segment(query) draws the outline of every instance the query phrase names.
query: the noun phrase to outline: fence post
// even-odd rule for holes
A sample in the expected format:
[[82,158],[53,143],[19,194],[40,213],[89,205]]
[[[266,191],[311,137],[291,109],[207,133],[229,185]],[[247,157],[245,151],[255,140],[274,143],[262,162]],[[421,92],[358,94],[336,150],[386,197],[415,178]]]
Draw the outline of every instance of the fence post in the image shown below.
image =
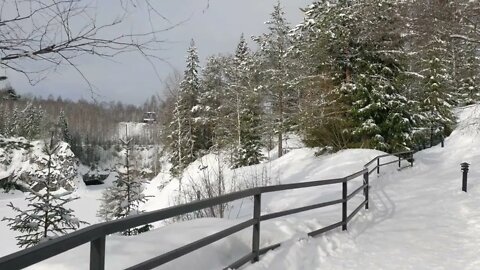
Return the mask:
[[441,140],[441,146],[443,149],[444,145],[444,137],[442,133]]
[[366,185],[364,189],[364,194],[366,203],[365,205],[365,209],[369,209],[369,178],[368,169],[367,172],[364,173],[364,185]]
[[90,247],[90,270],[104,270],[105,268],[105,240],[106,242],[105,236],[99,238],[92,241],[91,240]]
[[254,207],[253,218],[254,218],[256,222],[253,226],[252,248],[252,252],[254,256],[252,259],[252,263],[260,261],[259,260],[259,253],[260,247],[259,249],[260,237],[260,225],[261,203],[261,193],[254,195]]
[[342,229],[343,231],[347,230],[347,182],[346,178],[344,178],[342,184],[342,198],[343,202],[342,203]]
[[462,178],[462,191],[467,192],[467,180],[469,168],[470,163],[469,165],[467,162],[463,162],[462,164],[461,162],[461,169],[463,173]]
[[377,157],[377,174],[381,173],[380,172],[380,158]]
[[410,154],[410,159],[411,167],[413,167],[414,160],[413,157],[413,150]]
[[399,153],[398,162],[398,167],[401,168],[401,156]]

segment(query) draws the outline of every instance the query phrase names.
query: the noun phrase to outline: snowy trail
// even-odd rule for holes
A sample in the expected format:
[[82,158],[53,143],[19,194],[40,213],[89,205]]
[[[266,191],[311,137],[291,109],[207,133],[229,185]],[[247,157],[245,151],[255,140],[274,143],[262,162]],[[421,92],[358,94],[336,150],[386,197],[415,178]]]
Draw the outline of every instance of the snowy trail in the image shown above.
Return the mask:
[[[270,269],[453,269],[480,269],[480,167],[480,137],[475,130],[456,130],[446,142],[446,148],[435,147],[417,154],[414,167],[373,177],[372,181],[370,211],[361,211],[358,218],[353,219],[347,232],[335,230],[317,238],[293,239],[278,249],[267,253],[259,263],[245,267],[249,270]],[[469,174],[469,188],[468,193],[461,192],[461,174],[459,165],[463,160],[473,164]]]
[[[284,245],[277,251],[272,251],[263,258],[261,262],[245,269],[480,269],[480,259],[478,255],[480,248],[480,217],[478,209],[478,200],[459,192],[444,192],[449,194],[433,193],[437,192],[424,183],[419,178],[414,177],[395,183],[391,178],[387,189],[373,187],[371,208],[368,214],[364,214],[349,225],[348,233],[333,232],[317,239],[313,238]],[[341,242],[325,249],[324,241],[333,241],[340,236],[344,238]],[[444,195],[448,195],[457,199],[455,203],[450,200],[443,200]]]

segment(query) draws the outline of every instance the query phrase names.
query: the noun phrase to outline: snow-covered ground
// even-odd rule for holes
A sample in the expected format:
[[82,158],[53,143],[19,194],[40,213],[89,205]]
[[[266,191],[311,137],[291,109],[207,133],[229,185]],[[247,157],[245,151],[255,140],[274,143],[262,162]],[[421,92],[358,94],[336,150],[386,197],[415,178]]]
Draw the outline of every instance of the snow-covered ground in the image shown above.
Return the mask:
[[[397,171],[395,165],[384,167],[380,176],[371,175],[370,211],[362,210],[349,224],[349,230],[345,233],[338,229],[314,238],[306,237],[308,232],[339,221],[341,217],[340,206],[334,206],[263,222],[261,226],[261,247],[282,241],[281,247],[264,255],[257,264],[245,265],[244,269],[480,269],[480,195],[480,134],[476,131],[479,127],[472,119],[478,120],[480,109],[470,107],[459,111],[460,125],[446,141],[445,148],[435,147],[416,154],[414,167]],[[107,238],[106,269],[119,269],[127,267],[203,237],[251,217],[253,201],[247,199],[234,202],[225,219],[201,219],[171,224],[134,237],[111,236]],[[343,176],[362,169],[363,164],[382,152],[372,150],[358,149],[345,150],[334,154],[315,157],[313,149],[302,148],[293,150],[284,156],[269,163],[246,168],[236,171],[226,171],[226,176],[243,175],[240,179],[263,172],[265,167],[273,184],[316,180]],[[167,264],[158,269],[221,269],[250,251],[251,229],[247,229]],[[329,200],[340,197],[340,186],[328,186],[267,194],[262,199],[262,214]],[[84,245],[46,261],[30,269],[88,269],[89,245]],[[175,180],[169,182],[164,174],[159,174],[148,187],[147,192],[155,196],[146,205],[147,210],[168,206],[173,203],[178,184]],[[86,187],[81,185],[77,191],[82,198],[74,203],[73,207],[80,218],[92,223],[99,222],[95,215],[102,186]],[[4,222],[0,222],[0,233],[3,245],[0,249],[0,256],[16,250],[14,235],[6,226]],[[0,216],[12,215],[4,205],[10,201],[21,206],[24,202],[22,194],[0,194]],[[461,174],[459,164],[464,161],[471,163],[469,193],[461,192]],[[189,170],[194,180],[196,168],[216,159],[207,156],[200,164],[193,164]],[[350,210],[362,199],[361,195],[351,203]],[[352,182],[350,190],[361,183],[359,179]],[[162,192],[156,188],[163,185]]]
[[[383,174],[372,182],[370,209],[367,214],[364,210],[350,225],[348,232],[332,232],[320,237],[289,241],[280,248],[265,255],[259,263],[245,268],[248,269],[377,269],[480,269],[480,257],[477,253],[480,249],[480,137],[478,131],[478,108],[470,107],[459,111],[460,125],[446,141],[446,148],[436,147],[421,152],[415,155],[415,167],[394,173]],[[465,161],[473,164],[469,173],[468,193],[461,192],[461,180],[460,163]]]

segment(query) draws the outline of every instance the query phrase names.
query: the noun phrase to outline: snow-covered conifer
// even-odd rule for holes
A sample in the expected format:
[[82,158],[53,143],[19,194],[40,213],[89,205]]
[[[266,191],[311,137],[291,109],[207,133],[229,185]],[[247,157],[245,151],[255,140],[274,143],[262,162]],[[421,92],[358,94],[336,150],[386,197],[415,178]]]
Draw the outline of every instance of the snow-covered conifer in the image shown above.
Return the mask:
[[253,69],[252,60],[246,40],[242,34],[233,57],[229,73],[227,94],[231,110],[229,113],[230,119],[235,130],[231,137],[234,137],[232,166],[236,168],[243,166],[247,166],[257,164],[264,158],[261,152],[262,142],[261,136],[262,132],[261,118],[262,112],[260,104],[260,97],[255,76],[256,71]]
[[36,106],[32,103],[28,103],[24,109],[22,110],[21,115],[20,129],[17,135],[25,137],[29,139],[36,139],[40,136],[43,118],[44,118],[44,112],[41,108]]
[[72,138],[70,134],[68,122],[64,111],[62,110],[61,109],[58,119],[58,123],[57,123],[61,131],[62,135],[62,140],[70,144],[72,143]]
[[208,147],[213,147],[217,149],[227,146],[231,137],[230,135],[232,128],[229,124],[229,120],[224,117],[230,109],[227,105],[226,96],[226,90],[227,86],[226,77],[226,73],[228,65],[228,57],[214,56],[207,59],[205,66],[202,71],[201,84],[201,94],[199,100],[199,118],[203,127],[202,137],[206,138]]
[[255,39],[260,47],[258,54],[260,60],[261,88],[264,92],[266,104],[270,107],[267,111],[272,116],[268,117],[269,121],[269,131],[275,133],[278,137],[277,141],[278,145],[278,157],[281,157],[283,153],[283,137],[285,133],[291,130],[295,123],[295,119],[298,106],[299,98],[297,81],[301,75],[296,73],[294,69],[298,68],[290,51],[294,41],[290,33],[291,29],[285,17],[285,14],[279,2],[274,7],[270,20],[266,22],[269,32]]
[[192,39],[187,53],[186,68],[184,72],[184,76],[179,88],[176,99],[173,112],[173,118],[170,124],[169,129],[170,148],[172,155],[170,160],[172,164],[171,172],[175,175],[180,175],[185,167],[196,159],[208,144],[205,140],[209,139],[201,137],[202,123],[198,118],[200,105],[199,103],[200,91],[200,85],[198,73],[199,67],[199,60],[196,47]]
[[449,133],[450,132],[454,122],[454,117],[451,110],[454,105],[449,102],[452,98],[451,83],[451,77],[446,66],[447,63],[441,55],[442,49],[432,44],[432,48],[429,50],[425,60],[425,70],[424,89],[420,105],[425,117],[425,126],[437,128],[441,127]]
[[[398,8],[395,2],[390,0],[370,0],[364,1],[331,3],[327,2],[318,2],[305,12],[308,16],[300,29],[307,32],[307,42],[312,44],[307,47],[312,54],[318,54],[318,46],[324,46],[327,54],[321,57],[318,63],[320,71],[329,74],[332,98],[325,118],[322,122],[326,124],[325,128],[337,127],[341,129],[333,137],[347,140],[347,145],[354,146],[363,146],[385,150],[391,150],[409,147],[409,135],[414,125],[411,107],[402,83],[406,55],[402,48],[403,42],[400,30],[400,17],[397,12]],[[318,132],[317,135],[323,136],[325,132]]]
[[[130,139],[126,136],[125,140],[120,140],[124,149],[125,163],[117,166],[117,177],[112,186],[107,188],[102,194],[101,203],[97,215],[104,220],[107,221],[119,219],[141,213],[140,206],[148,200],[144,193],[144,186],[147,182],[146,178],[142,176],[136,164],[136,160],[132,152],[132,139]],[[121,233],[124,235],[135,235],[147,231],[151,228],[151,225],[147,224],[139,227],[131,228]]]
[[46,166],[36,172],[34,181],[42,188],[37,191],[33,188],[26,186],[28,193],[27,199],[28,203],[26,209],[19,208],[10,203],[8,205],[13,211],[17,213],[15,217],[6,217],[1,220],[8,222],[10,229],[21,233],[16,238],[20,247],[27,247],[35,245],[39,243],[62,235],[79,228],[81,224],[87,224],[74,216],[74,211],[65,205],[79,198],[72,195],[72,191],[68,191],[58,186],[58,183],[63,181],[60,178],[65,168],[60,164],[56,158],[57,152],[60,146],[54,139],[53,132],[49,143],[46,142],[43,150],[46,156],[44,161]]

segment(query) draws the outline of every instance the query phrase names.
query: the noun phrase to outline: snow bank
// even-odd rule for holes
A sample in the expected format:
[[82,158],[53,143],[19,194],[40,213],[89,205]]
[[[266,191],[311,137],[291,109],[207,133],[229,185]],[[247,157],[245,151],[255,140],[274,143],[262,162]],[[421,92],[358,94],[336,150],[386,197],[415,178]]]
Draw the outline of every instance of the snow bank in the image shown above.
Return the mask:
[[[172,224],[141,235],[127,238],[115,235],[107,237],[107,268],[114,269],[124,268],[133,264],[160,254],[242,221],[252,216],[252,202],[249,198],[233,203],[226,219],[217,219],[207,218]],[[373,150],[357,149],[347,150],[321,157],[315,157],[313,149],[302,148],[293,150],[281,158],[274,161],[269,164],[271,172],[278,178],[278,183],[290,183],[302,181],[309,181],[335,177],[340,177],[362,169],[364,163],[382,152]],[[251,230],[247,229],[170,263],[158,269],[216,269],[224,267],[249,252],[251,244]],[[338,221],[341,212],[337,205],[327,211],[316,210],[262,223],[262,234],[261,245],[264,246],[291,239],[306,238],[306,234],[311,231]],[[262,197],[262,213],[269,213],[307,204],[329,200],[334,197],[340,196],[340,186],[336,187],[305,189],[294,191],[274,193]],[[85,245],[46,261],[32,268],[37,269],[55,268],[62,269],[83,269],[87,267],[89,246]],[[81,191],[81,199],[76,201],[72,206],[80,218],[89,221],[95,220],[91,213],[93,209],[98,209],[98,202],[94,202],[97,190]],[[147,204],[147,208],[156,208],[169,205],[172,201],[162,197],[174,193],[178,186],[170,181],[163,189],[161,194]],[[264,165],[258,165],[241,169],[234,173],[247,175],[258,170]],[[3,254],[11,252],[13,241],[9,241],[8,252],[2,249]],[[13,235],[3,226],[2,230],[10,239]],[[215,158],[211,156],[204,159],[214,162]],[[351,185],[360,185],[360,180]],[[160,182],[161,175],[154,180]],[[193,164],[190,169],[194,173]]]
[[[478,114],[475,106],[458,111],[460,125],[446,140],[445,148],[437,146],[415,154],[415,167],[397,171],[394,165],[382,168],[381,177],[371,176],[370,211],[361,211],[352,221],[346,233],[338,229],[314,238],[307,237],[306,233],[340,220],[340,206],[324,208],[263,222],[261,226],[261,246],[266,246],[283,240],[281,247],[264,255],[259,263],[245,266],[244,269],[470,269],[480,269],[480,259],[477,254],[480,249],[480,186],[477,182],[480,178],[480,139],[474,119]],[[206,218],[171,224],[134,237],[108,236],[107,241],[107,269],[118,269],[127,267],[203,237],[251,217],[252,211],[252,200],[246,199],[232,204],[225,219]],[[361,169],[366,162],[382,153],[374,150],[353,149],[319,157],[314,156],[315,150],[303,148],[293,150],[284,156],[269,163],[235,170],[225,170],[227,175],[255,175],[263,166],[267,166],[274,183],[291,183],[345,176]],[[251,230],[247,229],[158,268],[161,269],[221,269],[250,251]],[[262,197],[262,214],[269,213],[340,197],[340,187],[328,186],[273,193]],[[31,269],[86,269],[88,264],[89,245],[85,245],[39,264]],[[149,185],[149,191],[157,195],[145,208],[152,209],[171,205],[179,183],[161,174]],[[92,209],[97,209],[95,200],[97,189],[82,190],[81,205],[74,205],[80,218],[88,221],[92,220]],[[215,167],[217,158],[213,156],[206,156],[203,160],[191,165],[188,170],[193,182],[198,181],[203,166]],[[465,161],[471,163],[469,193],[461,192],[459,163]],[[4,255],[16,249],[11,232],[7,230],[4,223],[0,223],[0,231],[6,241],[1,250]],[[4,205],[8,201],[22,201],[20,194],[12,194],[7,198],[1,197],[0,204]],[[348,185],[351,191],[361,180],[357,179]],[[350,210],[361,200],[361,196],[349,204]],[[6,215],[6,209],[0,206],[0,215]],[[159,184],[163,187],[161,192],[156,191]]]
[[[477,253],[480,248],[480,185],[480,135],[478,131],[480,111],[478,105],[457,110],[459,122],[458,127],[445,142],[445,149],[439,146],[417,153],[415,157],[415,167],[392,174],[386,174],[372,182],[370,210],[360,212],[360,216],[351,223],[348,232],[330,232],[318,238],[298,238],[286,243],[280,249],[267,253],[259,263],[244,268],[250,270],[271,269],[368,269],[480,269],[480,258]],[[469,186],[468,193],[461,192],[461,180],[460,163],[465,161],[472,164],[469,174]]]
[[[29,187],[38,190],[35,186],[38,183],[33,179],[44,177],[47,172],[45,168],[49,157],[44,153],[43,149],[46,142],[41,140],[33,141],[29,141],[23,138],[6,138],[0,135],[0,180],[8,178],[17,185]],[[53,157],[54,167],[58,167],[50,173],[65,181],[59,181],[59,186],[69,190],[75,189],[75,184],[71,179],[76,173],[78,165],[69,145],[64,142],[59,142],[58,147]],[[61,167],[63,171],[57,169]]]

